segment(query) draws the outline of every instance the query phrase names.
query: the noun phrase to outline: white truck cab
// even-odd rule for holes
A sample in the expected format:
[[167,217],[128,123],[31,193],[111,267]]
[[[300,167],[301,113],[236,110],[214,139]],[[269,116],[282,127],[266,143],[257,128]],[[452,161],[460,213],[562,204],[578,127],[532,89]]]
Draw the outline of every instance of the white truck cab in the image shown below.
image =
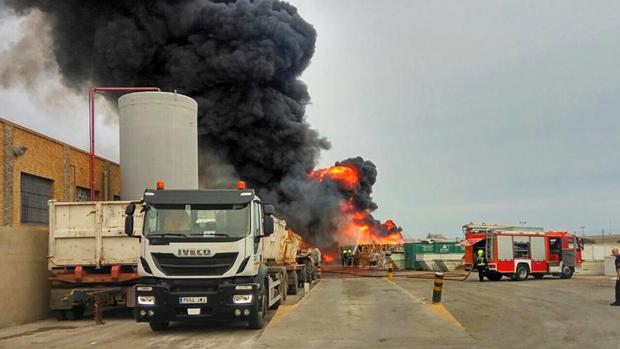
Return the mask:
[[[148,322],[153,330],[163,330],[173,321],[210,318],[225,320],[247,320],[250,328],[263,328],[266,309],[279,305],[282,297],[280,283],[287,276],[271,272],[262,262],[263,238],[272,234],[274,226],[272,205],[264,205],[251,189],[234,190],[145,190],[142,202],[144,222],[138,267],[140,282],[136,286],[136,321]],[[125,231],[129,236],[133,231],[133,217],[136,205],[130,204],[126,211]]]

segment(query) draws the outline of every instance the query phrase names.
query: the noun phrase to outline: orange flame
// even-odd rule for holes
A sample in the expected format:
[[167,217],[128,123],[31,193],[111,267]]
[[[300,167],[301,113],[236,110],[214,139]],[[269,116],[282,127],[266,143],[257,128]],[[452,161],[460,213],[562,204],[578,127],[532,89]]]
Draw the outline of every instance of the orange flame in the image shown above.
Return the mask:
[[[340,202],[340,210],[344,219],[340,224],[337,239],[340,245],[375,244],[402,244],[404,240],[400,230],[392,220],[388,220],[382,224],[379,223],[374,219],[369,211],[357,208],[351,197],[348,200]],[[339,183],[341,187],[347,190],[354,191],[358,188],[360,177],[357,169],[346,165],[340,165],[312,171],[308,174],[309,178],[321,182],[326,178]],[[325,257],[326,261],[330,257]]]
[[328,253],[324,252],[323,254],[322,252],[322,259],[324,263],[333,263],[335,261],[335,257]]
[[355,188],[359,182],[359,175],[356,169],[346,166],[334,166],[324,169],[320,169],[310,172],[309,177],[318,181],[323,182],[326,177],[334,181],[341,183],[346,189],[351,190],[355,189]]

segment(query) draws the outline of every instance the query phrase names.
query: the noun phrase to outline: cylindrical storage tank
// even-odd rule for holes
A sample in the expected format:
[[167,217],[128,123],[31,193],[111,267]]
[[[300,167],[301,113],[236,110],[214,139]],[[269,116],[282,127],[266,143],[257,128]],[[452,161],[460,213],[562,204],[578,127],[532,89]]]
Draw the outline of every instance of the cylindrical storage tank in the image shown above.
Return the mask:
[[123,200],[135,200],[141,198],[146,188],[155,188],[157,180],[164,180],[166,189],[198,189],[197,102],[192,98],[175,93],[159,92],[138,92],[124,95],[119,99],[120,155],[121,181],[121,196]]

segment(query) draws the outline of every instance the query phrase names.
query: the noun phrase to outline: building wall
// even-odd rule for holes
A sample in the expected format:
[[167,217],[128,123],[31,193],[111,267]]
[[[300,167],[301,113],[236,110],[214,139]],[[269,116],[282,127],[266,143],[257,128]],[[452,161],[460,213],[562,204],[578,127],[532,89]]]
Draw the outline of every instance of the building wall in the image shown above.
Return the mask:
[[0,226],[5,224],[5,191],[4,189],[5,179],[4,175],[5,171],[5,125],[3,122],[0,122]]
[[[59,201],[75,201],[76,185],[85,188],[90,188],[89,175],[89,154],[86,152],[10,122],[6,120],[0,119],[1,130],[0,137],[1,154],[2,160],[1,164],[0,191],[3,195],[0,205],[3,225],[21,226],[21,172],[53,180],[52,191],[52,198]],[[99,199],[113,200],[115,196],[120,196],[120,170],[117,164],[97,156],[96,161],[96,188],[100,194]],[[20,146],[27,146],[27,151],[21,156],[14,156],[12,150]],[[107,195],[104,189],[104,174],[107,170],[109,174],[108,178]],[[4,180],[6,175],[13,180]]]
[[0,254],[1,258],[0,273],[3,279],[0,283],[0,328],[15,325],[46,318],[51,315],[49,308],[49,296],[50,284],[47,263],[48,233],[47,229],[40,227],[0,227]]

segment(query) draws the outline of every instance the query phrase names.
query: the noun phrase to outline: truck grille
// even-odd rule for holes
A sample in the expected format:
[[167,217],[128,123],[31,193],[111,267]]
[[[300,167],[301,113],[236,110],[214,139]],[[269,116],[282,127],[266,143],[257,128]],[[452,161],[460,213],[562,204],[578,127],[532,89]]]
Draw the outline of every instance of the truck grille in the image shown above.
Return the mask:
[[211,276],[218,275],[222,275],[231,269],[237,257],[238,253],[232,252],[230,253],[218,253],[211,257],[178,257],[170,253],[152,253],[153,259],[156,265],[164,274],[174,276],[206,275]]

